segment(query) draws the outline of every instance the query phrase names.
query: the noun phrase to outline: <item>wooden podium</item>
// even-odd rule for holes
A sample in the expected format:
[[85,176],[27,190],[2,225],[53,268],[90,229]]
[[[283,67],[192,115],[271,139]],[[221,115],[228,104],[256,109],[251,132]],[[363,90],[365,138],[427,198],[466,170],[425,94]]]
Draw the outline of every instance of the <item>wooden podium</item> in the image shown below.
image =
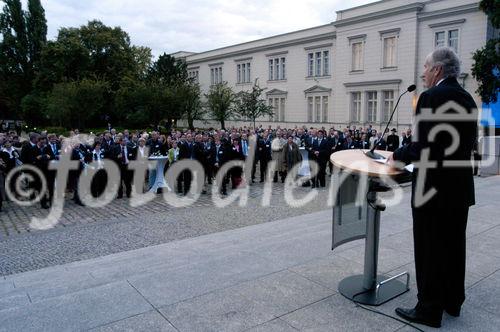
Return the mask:
[[[364,154],[367,150],[356,149],[340,151],[332,154],[330,158],[335,170],[332,176],[336,176],[337,192],[337,198],[333,208],[332,233],[332,250],[344,243],[360,239],[365,239],[365,251],[364,274],[347,277],[339,283],[339,292],[347,298],[359,303],[378,306],[396,297],[409,290],[409,275],[407,271],[391,277],[377,274],[380,221],[380,212],[386,208],[377,197],[378,193],[392,190],[381,181],[382,176],[389,177],[399,183],[408,181],[409,178],[405,172],[375,161]],[[390,156],[393,152],[381,151],[376,152],[386,157]],[[406,276],[406,284],[397,279]]]

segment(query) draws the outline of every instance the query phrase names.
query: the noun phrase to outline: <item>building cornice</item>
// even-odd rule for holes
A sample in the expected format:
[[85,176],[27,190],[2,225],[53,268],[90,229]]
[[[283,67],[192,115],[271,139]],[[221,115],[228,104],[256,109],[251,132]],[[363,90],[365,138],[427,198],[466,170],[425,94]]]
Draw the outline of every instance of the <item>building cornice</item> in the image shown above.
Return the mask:
[[405,13],[412,12],[419,12],[424,8],[425,4],[421,2],[417,2],[408,5],[396,7],[384,10],[366,14],[353,17],[332,22],[332,25],[336,27],[341,27],[349,25],[382,18],[386,18],[386,17]]
[[323,34],[305,37],[287,41],[279,42],[269,45],[264,45],[236,51],[229,52],[221,54],[214,55],[194,60],[190,60],[189,57],[186,60],[189,65],[229,57],[241,56],[254,53],[265,51],[269,51],[292,46],[326,40],[336,38],[336,32],[329,32]]
[[304,50],[311,50],[323,48],[328,48],[333,46],[333,43],[329,43],[325,44],[321,44],[305,47],[304,46]]
[[446,17],[454,15],[459,15],[472,12],[479,11],[479,3],[470,4],[443,9],[430,12],[420,13],[417,15],[419,21],[422,21]]
[[277,89],[276,88],[271,90],[267,92],[266,91],[266,96],[283,95],[287,95],[288,92],[283,90]]
[[305,90],[304,91],[305,94],[322,93],[326,93],[330,94],[332,90],[331,88],[327,88],[319,85],[316,85],[312,87]]
[[354,82],[344,83],[344,86],[348,88],[353,87],[371,86],[376,85],[388,85],[401,84],[402,80],[400,79],[395,79],[391,80],[382,80],[368,81]]
[[466,22],[466,19],[459,19],[461,20],[457,20],[442,22],[431,24],[429,24],[429,28],[431,28],[431,29],[445,26],[452,25],[462,24]]

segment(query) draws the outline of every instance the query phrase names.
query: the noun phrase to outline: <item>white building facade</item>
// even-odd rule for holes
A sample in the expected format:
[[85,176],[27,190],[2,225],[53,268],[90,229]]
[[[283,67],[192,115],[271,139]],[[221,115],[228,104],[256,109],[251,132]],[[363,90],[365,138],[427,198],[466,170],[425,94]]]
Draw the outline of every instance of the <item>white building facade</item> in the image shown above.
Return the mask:
[[[436,0],[424,1],[402,0],[385,0],[337,12],[337,19],[329,24],[200,53],[186,54],[189,76],[194,78],[200,83],[203,93],[207,92],[212,84],[227,82],[234,92],[250,90],[256,79],[260,86],[266,88],[263,96],[274,109],[274,116],[257,119],[257,125],[291,128],[295,126],[320,127],[341,129],[347,126],[371,126],[378,128],[385,126],[398,96],[411,84],[418,85],[415,93],[403,97],[391,124],[400,130],[411,126],[413,110],[418,96],[424,89],[421,76],[426,55],[439,46],[451,46],[456,50],[462,62],[462,72],[459,81],[476,99],[477,105],[481,104],[480,98],[476,95],[477,83],[471,75],[472,53],[486,44],[490,31],[486,15],[479,8],[479,1],[469,0]],[[229,126],[251,125],[249,121],[228,121]],[[194,125],[204,127],[217,123],[197,121]]]

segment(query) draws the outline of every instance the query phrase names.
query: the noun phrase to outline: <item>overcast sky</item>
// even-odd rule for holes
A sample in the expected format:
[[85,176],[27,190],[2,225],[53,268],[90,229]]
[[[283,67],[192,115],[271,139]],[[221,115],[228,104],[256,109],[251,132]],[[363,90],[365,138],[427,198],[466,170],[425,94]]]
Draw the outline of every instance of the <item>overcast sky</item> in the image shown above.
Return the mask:
[[48,23],[48,38],[54,40],[60,27],[73,27],[82,25],[93,19],[97,19],[110,26],[120,26],[129,34],[134,45],[147,46],[151,48],[155,57],[163,52],[172,53],[180,50],[199,52],[234,44],[329,23],[335,20],[335,11],[375,1],[376,0],[353,0],[347,1],[333,0],[220,0],[55,0],[42,0]]

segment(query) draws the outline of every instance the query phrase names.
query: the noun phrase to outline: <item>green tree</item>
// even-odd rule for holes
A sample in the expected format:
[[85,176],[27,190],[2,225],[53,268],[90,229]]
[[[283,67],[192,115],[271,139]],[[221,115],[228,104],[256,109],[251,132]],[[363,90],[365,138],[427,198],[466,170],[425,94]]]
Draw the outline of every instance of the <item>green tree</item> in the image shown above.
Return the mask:
[[[478,88],[477,92],[485,103],[493,103],[497,102],[499,91],[500,93],[500,38],[494,38],[489,40],[484,47],[476,51],[473,55],[474,63],[472,67],[472,75],[478,82]],[[479,7],[486,13],[493,27],[499,29],[500,27],[500,0],[482,0]]]
[[185,82],[180,84],[176,90],[176,95],[181,105],[181,113],[182,117],[188,121],[188,125],[190,129],[194,130],[194,120],[198,120],[202,119],[203,109],[201,99],[201,93],[199,84],[192,82]]
[[179,60],[165,53],[164,53],[154,62],[150,69],[149,74],[149,78],[163,83],[168,85],[173,84],[179,82],[183,82],[188,80],[187,67],[187,63],[183,60]]
[[68,128],[85,128],[91,120],[99,116],[106,102],[105,97],[110,85],[105,81],[94,79],[82,79],[84,80],[66,82],[55,84],[47,99],[47,111],[51,121],[59,126]]
[[204,94],[207,100],[207,107],[210,113],[214,119],[221,123],[221,129],[225,129],[225,121],[236,115],[236,110],[234,106],[235,100],[235,95],[231,88],[227,84],[227,82],[212,85],[210,89],[208,94]]
[[28,0],[28,11],[26,15],[26,25],[29,44],[28,45],[28,53],[32,68],[36,71],[38,67],[41,56],[41,52],[47,41],[47,22],[45,16],[45,12],[40,0]]
[[28,10],[24,13],[20,0],[2,0],[3,6],[2,14],[0,12],[0,81],[9,82],[7,84],[0,86],[0,99],[7,109],[10,116],[16,117],[20,112],[22,98],[31,92],[32,86],[32,81],[36,71],[41,51],[46,42],[46,37],[47,27],[43,8],[38,0],[28,0]]
[[256,81],[253,86],[251,91],[243,91],[238,93],[236,103],[236,111],[242,118],[249,119],[253,122],[253,127],[255,128],[256,119],[266,115],[273,115],[274,111],[272,106],[268,105],[265,100],[261,98],[262,93],[265,89],[260,87]]

